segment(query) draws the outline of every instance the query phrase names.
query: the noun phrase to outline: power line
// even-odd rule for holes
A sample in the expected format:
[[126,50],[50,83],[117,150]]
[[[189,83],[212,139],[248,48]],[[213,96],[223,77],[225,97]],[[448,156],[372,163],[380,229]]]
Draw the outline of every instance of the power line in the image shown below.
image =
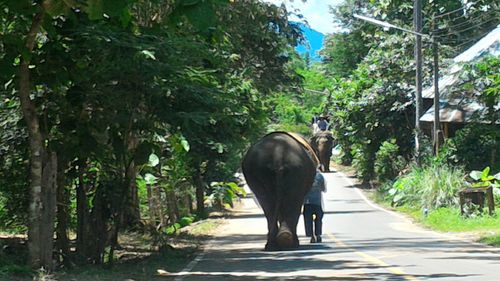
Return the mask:
[[[457,48],[460,49],[461,47],[470,43],[476,42],[480,39],[487,35],[490,32],[488,31],[486,32],[484,32],[472,38],[462,39],[456,39],[440,40],[439,43],[446,45],[453,45],[453,48]],[[457,44],[459,45],[454,45]]]
[[[464,26],[465,25],[469,25],[473,23],[473,22],[484,18],[494,14],[500,11],[496,10],[493,10],[482,14],[479,16],[465,20],[465,21],[455,24],[447,26],[447,29],[453,29]],[[499,19],[500,19],[500,17],[493,17],[488,20]],[[446,29],[444,29],[440,31],[436,31],[439,32],[437,33],[446,31]]]
[[499,20],[496,18],[491,18],[487,20],[478,24],[473,25],[462,29],[454,30],[449,31],[447,34],[433,35],[436,38],[445,38],[450,36],[451,35],[456,35],[457,33],[461,33],[481,26],[486,24],[494,20]]
[[[495,13],[500,12],[500,10],[496,9],[491,9],[487,11],[485,11],[477,10],[468,14],[464,14],[448,20],[451,22],[454,22],[462,18],[466,18],[466,20],[473,20],[484,17],[488,16]],[[429,16],[427,22],[423,26],[428,27],[431,23],[432,25],[433,19],[440,19],[435,17]],[[467,21],[456,24],[451,26],[455,26],[463,25]]]
[[450,38],[446,40],[441,40],[438,42],[443,43],[450,43],[450,44],[454,43],[458,43],[465,42],[464,39],[465,39],[469,42],[474,41],[476,41],[483,37],[491,31],[487,31],[485,32],[484,32],[471,38],[461,38],[462,39],[456,38]]
[[452,11],[437,15],[434,17],[435,19],[443,17],[454,13],[471,7],[476,4],[478,3],[476,2],[474,2],[469,4],[469,3],[462,7],[455,10],[452,10]]

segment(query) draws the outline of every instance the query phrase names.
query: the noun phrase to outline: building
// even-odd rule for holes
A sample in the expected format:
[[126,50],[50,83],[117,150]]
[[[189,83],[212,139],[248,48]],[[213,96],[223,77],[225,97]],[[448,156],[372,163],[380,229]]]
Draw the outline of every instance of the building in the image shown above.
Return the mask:
[[[471,118],[475,115],[480,114],[485,108],[479,102],[469,95],[462,94],[450,91],[460,82],[460,74],[462,73],[464,64],[474,62],[488,55],[496,56],[500,56],[500,24],[497,27],[464,52],[454,58],[450,66],[441,73],[445,73],[439,80],[440,104],[439,103],[441,129],[445,138],[452,137],[457,129],[460,129],[465,123],[476,122],[477,119]],[[425,113],[420,119],[424,132],[431,135],[434,119],[434,107],[433,103],[434,95],[434,85],[423,90],[422,95]],[[500,111],[500,103],[495,107]]]

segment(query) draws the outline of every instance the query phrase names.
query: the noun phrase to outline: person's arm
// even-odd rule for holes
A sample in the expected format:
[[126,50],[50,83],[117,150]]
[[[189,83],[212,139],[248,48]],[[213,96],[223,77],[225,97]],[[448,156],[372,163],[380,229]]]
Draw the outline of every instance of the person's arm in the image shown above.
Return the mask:
[[322,192],[326,192],[326,182],[323,176],[322,177],[322,181],[321,190]]

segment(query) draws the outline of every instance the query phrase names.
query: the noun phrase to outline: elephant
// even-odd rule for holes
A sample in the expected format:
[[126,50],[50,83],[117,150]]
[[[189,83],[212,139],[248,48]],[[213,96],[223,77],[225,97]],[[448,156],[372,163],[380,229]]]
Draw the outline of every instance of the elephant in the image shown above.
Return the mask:
[[310,140],[311,145],[314,150],[316,154],[319,158],[322,172],[329,172],[330,170],[329,165],[330,167],[330,160],[332,153],[332,149],[334,145],[334,139],[332,133],[328,131],[320,131],[314,135]]
[[302,205],[306,194],[311,188],[319,162],[307,140],[293,133],[279,132],[274,132],[265,136],[249,148],[242,161],[242,170],[248,185],[255,195],[262,209],[267,220],[268,232],[265,250],[269,251],[294,249],[300,246],[296,231]]

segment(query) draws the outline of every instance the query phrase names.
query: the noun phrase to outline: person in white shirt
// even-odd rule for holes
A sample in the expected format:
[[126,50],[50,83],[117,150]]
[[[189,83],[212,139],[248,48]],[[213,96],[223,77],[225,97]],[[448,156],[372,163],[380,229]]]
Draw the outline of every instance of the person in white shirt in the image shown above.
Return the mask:
[[310,243],[318,243],[322,242],[322,219],[324,214],[323,207],[324,203],[323,202],[322,192],[326,192],[326,184],[325,180],[323,176],[318,169],[311,189],[306,196],[304,201],[303,212],[305,228],[306,236],[311,238]]

